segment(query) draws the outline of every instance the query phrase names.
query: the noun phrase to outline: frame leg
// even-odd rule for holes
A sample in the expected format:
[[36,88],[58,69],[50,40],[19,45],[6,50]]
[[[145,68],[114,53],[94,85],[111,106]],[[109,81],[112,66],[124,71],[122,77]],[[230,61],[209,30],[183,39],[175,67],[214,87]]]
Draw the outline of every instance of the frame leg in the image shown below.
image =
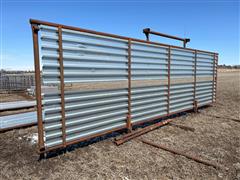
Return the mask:
[[197,113],[198,113],[198,101],[195,100],[194,103],[194,112]]
[[41,160],[46,158],[46,154],[44,153],[40,153],[38,161],[42,161]]

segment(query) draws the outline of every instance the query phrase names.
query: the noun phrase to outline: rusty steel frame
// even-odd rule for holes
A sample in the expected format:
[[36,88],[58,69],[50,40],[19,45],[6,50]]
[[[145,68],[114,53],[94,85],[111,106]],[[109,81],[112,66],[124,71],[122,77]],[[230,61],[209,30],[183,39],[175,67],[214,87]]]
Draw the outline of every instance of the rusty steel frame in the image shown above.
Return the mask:
[[[209,53],[218,56],[218,54],[214,52],[193,49],[159,43],[127,37],[111,34],[89,30],[70,26],[30,19],[30,23],[32,28],[33,40],[34,59],[35,69],[36,93],[37,106],[38,128],[38,149],[39,155],[56,149],[65,148],[70,145],[74,144],[107,134],[117,131],[123,130],[127,129],[128,131],[132,131],[132,126],[139,125],[144,123],[149,122],[163,118],[169,117],[174,114],[176,114],[195,109],[193,108],[189,108],[169,113],[170,99],[169,100],[170,95],[170,56],[171,48],[182,49],[190,50],[196,52],[196,51],[204,53]],[[117,128],[103,132],[92,135],[72,141],[66,142],[66,136],[65,115],[64,106],[65,108],[64,95],[64,74],[63,65],[62,42],[62,28],[66,29],[78,31],[93,34],[106,36],[121,39],[128,41],[128,104],[127,125]],[[167,114],[144,120],[144,121],[133,123],[130,121],[132,120],[131,115],[131,45],[132,41],[163,46],[168,47],[168,87],[168,112]],[[62,123],[63,143],[59,145],[52,147],[48,148],[44,146],[43,121],[42,114],[42,108],[41,85],[41,76],[39,56],[39,50],[38,33],[39,29],[38,25],[45,25],[54,27],[58,28],[59,36],[59,41],[58,39],[59,47],[59,52],[60,74],[60,81],[61,103]],[[209,103],[200,106],[205,106],[213,103]],[[217,81],[217,75],[214,79],[217,85],[216,79]]]
[[213,68],[213,76],[212,89],[212,102],[214,102],[214,96],[215,82],[214,84],[215,80],[215,65],[216,61],[215,63],[216,59],[215,54],[214,55]]
[[197,79],[196,78],[197,64],[197,50],[195,50],[194,53],[195,53],[194,60],[194,102],[196,99],[196,83]]
[[33,38],[33,45],[34,57],[35,75],[36,96],[37,104],[37,117],[38,131],[38,146],[40,151],[42,151],[45,149],[44,144],[43,126],[42,115],[42,106],[41,87],[41,73],[40,69],[39,52],[39,47],[38,36],[39,28],[37,24],[31,23],[32,32]]
[[[66,142],[66,146],[68,146],[78,143],[85,141],[87,141],[97,137],[99,137],[115,132],[123,130],[127,129],[126,128],[126,126],[122,126],[122,127],[115,128],[111,130],[108,130],[103,132],[88,136],[88,137],[81,138],[76,140],[73,140]],[[59,145],[51,147],[46,147],[43,151],[39,151],[38,149],[38,153],[41,154],[45,153],[59,149],[64,148],[62,145],[62,144]]]
[[168,52],[168,87],[167,102],[167,113],[169,116],[170,110],[170,89],[171,83],[170,85],[171,81],[170,72],[171,71],[170,67],[171,69],[170,65],[171,67],[171,48],[169,45]]
[[62,36],[62,28],[60,25],[58,28],[58,38],[59,52],[59,56],[60,72],[60,80],[61,102],[61,114],[62,130],[62,134],[63,146],[66,147],[66,133],[65,116],[65,108],[64,87],[64,75],[63,58],[63,53]]
[[225,117],[214,115],[208,114],[204,114],[202,115],[213,117],[218,119],[219,118],[231,120],[239,123],[240,121],[240,119],[233,118],[231,117]]
[[214,72],[215,76],[213,80],[214,84],[214,88],[213,95],[215,92],[215,97],[213,99],[215,100],[212,102],[216,102],[217,92],[217,78],[218,72],[217,74],[218,68],[218,54],[214,54],[215,58],[214,64],[215,62],[215,67]]
[[221,166],[218,164],[213,163],[209,161],[201,159],[201,158],[195,155],[190,155],[184,152],[177,150],[167,147],[164,145],[154,143],[147,140],[142,139],[140,140],[141,142],[154,147],[157,148],[162,149],[169,152],[179,155],[183,156],[189,159],[196,161],[196,162],[204,164],[208,166],[211,166],[217,169],[226,169],[226,168]]
[[149,28],[145,28],[144,30],[143,28],[143,32],[146,36],[146,40],[149,41],[149,35],[152,34],[168,38],[178,40],[183,42],[183,47],[186,48],[186,44],[191,41],[190,40],[189,38],[182,38],[175,36],[170,35],[158,32],[153,31]]
[[[122,126],[122,127],[112,129],[101,133],[97,133],[97,134],[75,140],[67,142],[66,141],[66,146],[68,146],[85,141],[87,141],[91,139],[115,132],[125,130],[126,128],[126,126]],[[194,109],[192,108],[189,108],[185,109],[173,112],[168,115],[167,114],[165,115],[157,116],[153,118],[147,119],[141,122],[138,122],[132,123],[132,126],[136,126],[141,125],[145,123],[151,122],[157,120],[164,118],[167,118],[172,116],[170,115],[175,115],[179,113],[186,112]],[[59,146],[49,147],[51,148],[46,148],[43,150],[42,151],[38,150],[39,155],[40,154],[45,153],[51,151],[58,150],[56,149],[65,148],[61,145],[57,145]],[[207,105],[201,105],[203,106],[198,106],[200,107],[205,106]],[[133,130],[132,132],[134,132]]]
[[132,90],[131,86],[132,88],[131,83],[131,41],[129,38],[128,43],[128,108],[127,123],[126,123],[128,131],[130,132],[132,131],[131,116],[131,88]]
[[198,103],[196,99],[196,91],[197,77],[197,50],[195,50],[194,53],[195,54],[194,59],[194,105],[193,103],[194,107],[194,112],[197,113],[198,111]]
[[128,141],[130,141],[130,140],[140,136],[148,132],[152,131],[169,123],[173,121],[173,119],[166,119],[168,120],[161,121],[152,125],[148,126],[145,127],[136,131],[134,131],[130,133],[126,134],[119,138],[115,141],[116,145],[120,145]]
[[[43,21],[32,19],[30,19],[30,24],[42,25],[53,26],[51,27],[56,27],[58,28],[60,26],[65,29],[78,31],[92,34],[101,35],[116,38],[125,40],[129,40],[130,39],[132,41],[140,42],[149,44],[153,44],[167,47],[171,46],[171,48],[173,48],[189,50],[193,51],[197,49],[187,48],[186,48],[178,46],[171,45],[155,42],[148,41],[139,39],[122,36],[117,35],[108,33],[100,32],[86,29],[70,26],[54,23]],[[204,50],[198,50],[198,52],[214,54],[219,54],[214,52]]]
[[177,124],[170,122],[169,125],[172,126],[183,129],[184,130],[193,132],[196,130],[193,128],[188,126]]

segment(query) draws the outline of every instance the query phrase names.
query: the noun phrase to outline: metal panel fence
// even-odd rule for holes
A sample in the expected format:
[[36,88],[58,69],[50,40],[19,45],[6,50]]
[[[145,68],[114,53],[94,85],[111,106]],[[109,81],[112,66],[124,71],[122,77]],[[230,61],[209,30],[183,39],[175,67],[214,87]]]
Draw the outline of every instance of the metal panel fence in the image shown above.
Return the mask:
[[35,85],[34,80],[34,73],[26,73],[10,74],[0,73],[0,91],[23,91],[30,87]]
[[[174,46],[103,33],[35,20],[31,20],[33,34],[36,80],[36,95],[38,103],[38,115],[39,149],[41,153],[62,147],[94,137],[121,129],[126,129],[131,130],[132,126],[138,124],[157,119],[212,103],[216,100],[217,59],[219,54],[216,53]],[[58,86],[58,91],[41,93],[40,67],[42,70],[42,79],[43,85]],[[41,67],[40,64],[39,56],[41,60]]]

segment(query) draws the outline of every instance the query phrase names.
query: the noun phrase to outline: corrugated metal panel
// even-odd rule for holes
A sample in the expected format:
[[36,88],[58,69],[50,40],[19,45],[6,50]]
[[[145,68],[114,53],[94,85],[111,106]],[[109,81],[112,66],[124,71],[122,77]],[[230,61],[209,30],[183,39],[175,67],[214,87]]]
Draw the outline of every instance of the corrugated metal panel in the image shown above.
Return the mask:
[[[64,64],[64,82],[67,83],[94,82],[100,81],[104,81],[127,80],[127,47],[128,49],[127,41],[96,35],[91,35],[86,33],[63,29],[62,32],[63,52]],[[41,26],[41,41],[42,39],[41,49],[43,68],[43,83],[46,84],[60,83],[59,75],[60,73],[59,69],[58,56],[58,37],[57,28],[45,26]]]
[[151,86],[147,87],[141,87],[133,88],[132,91],[132,122],[134,123],[138,122],[158,116],[167,114],[167,86]]
[[[197,53],[197,62],[196,73],[197,77],[213,77],[214,59],[214,55],[203,53]],[[197,82],[196,93],[196,100],[198,101],[199,105],[202,105],[207,104],[213,102],[213,92],[214,88],[213,81],[203,81],[201,82]]]
[[183,83],[181,84],[175,84],[170,86],[170,113],[186,109],[193,107],[194,97],[193,99],[194,88],[194,84],[192,83]]
[[197,82],[196,89],[196,100],[198,101],[199,105],[208,104],[206,103],[211,103],[212,101],[212,93],[213,89],[212,85],[213,85],[212,81],[203,81],[201,82]]
[[[195,57],[195,50],[172,48],[169,55],[169,48],[165,46],[152,44],[143,42],[131,41],[130,47],[127,40],[110,37],[84,32],[70,30],[62,28],[62,34],[63,61],[64,79],[65,84],[104,82],[105,81],[110,83],[116,81],[132,82],[129,80],[166,80],[169,78],[171,84],[164,83],[156,85],[132,87],[130,92],[125,86],[118,89],[108,89],[103,87],[103,90],[82,90],[80,85],[78,90],[64,91],[61,97],[60,91],[52,93],[44,92],[43,99],[44,145],[48,148],[63,144],[63,119],[61,99],[64,95],[64,111],[66,131],[66,142],[76,140],[90,136],[116,128],[126,126],[127,119],[131,114],[131,123],[138,123],[150,119],[193,108],[195,99],[201,105],[212,103],[213,81],[209,80],[198,80],[198,78],[209,78],[213,77],[214,58],[211,54],[197,52]],[[43,79],[43,83],[47,85],[60,85],[60,75],[58,31],[57,27],[44,26],[40,25],[41,39],[41,54]],[[193,78],[196,72],[196,82],[180,83],[177,81],[187,78]],[[129,77],[128,64],[131,60],[131,75]],[[195,60],[197,61],[195,72]],[[131,99],[131,103],[127,102]],[[129,52],[131,53],[130,59]]]
[[25,126],[29,124],[37,123],[37,116],[36,112],[29,112],[25,113],[21,113],[12,115],[8,115],[0,117],[0,131],[11,128]]
[[171,67],[170,74],[171,78],[176,78],[193,77],[194,75],[194,69],[195,55],[193,51],[186,50],[172,49],[171,50],[171,57],[170,55],[171,61]]
[[8,102],[0,103],[0,111],[2,111],[14,109],[26,108],[33,107],[36,105],[36,101],[16,101],[12,102]]
[[[65,92],[65,109],[66,129],[67,141],[73,140],[104,131],[104,130],[122,126],[125,124],[128,110],[127,108],[128,104],[127,89],[119,89],[115,90],[102,90],[94,91],[72,92]],[[61,119],[61,115],[60,94],[44,94],[44,126],[46,142],[46,146],[48,147],[62,143]]]
[[153,80],[166,79],[167,77],[167,54],[168,52],[166,47],[151,45],[144,43],[134,42],[132,43],[131,54],[131,64],[132,62],[131,68],[132,80]]
[[197,69],[196,73],[198,77],[212,77],[213,75],[213,65],[214,59],[213,55],[201,53],[197,53]]

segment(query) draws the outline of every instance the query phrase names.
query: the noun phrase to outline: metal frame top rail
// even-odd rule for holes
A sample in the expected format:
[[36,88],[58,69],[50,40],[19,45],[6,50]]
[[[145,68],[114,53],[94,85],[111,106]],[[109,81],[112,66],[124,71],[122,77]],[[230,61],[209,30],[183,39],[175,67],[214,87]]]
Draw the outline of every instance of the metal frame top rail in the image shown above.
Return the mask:
[[[51,26],[53,27],[57,27],[61,26],[62,28],[72,30],[89,33],[93,34],[106,36],[116,38],[125,40],[129,40],[139,42],[151,44],[157,45],[174,48],[194,51],[197,49],[187,48],[183,48],[185,47],[171,45],[155,42],[144,40],[133,38],[122,36],[117,35],[108,33],[100,32],[86,29],[70,26],[54,23],[39,20],[31,19],[30,20],[30,24],[43,25]],[[214,54],[218,55],[218,53],[204,50],[197,50],[198,52]]]

